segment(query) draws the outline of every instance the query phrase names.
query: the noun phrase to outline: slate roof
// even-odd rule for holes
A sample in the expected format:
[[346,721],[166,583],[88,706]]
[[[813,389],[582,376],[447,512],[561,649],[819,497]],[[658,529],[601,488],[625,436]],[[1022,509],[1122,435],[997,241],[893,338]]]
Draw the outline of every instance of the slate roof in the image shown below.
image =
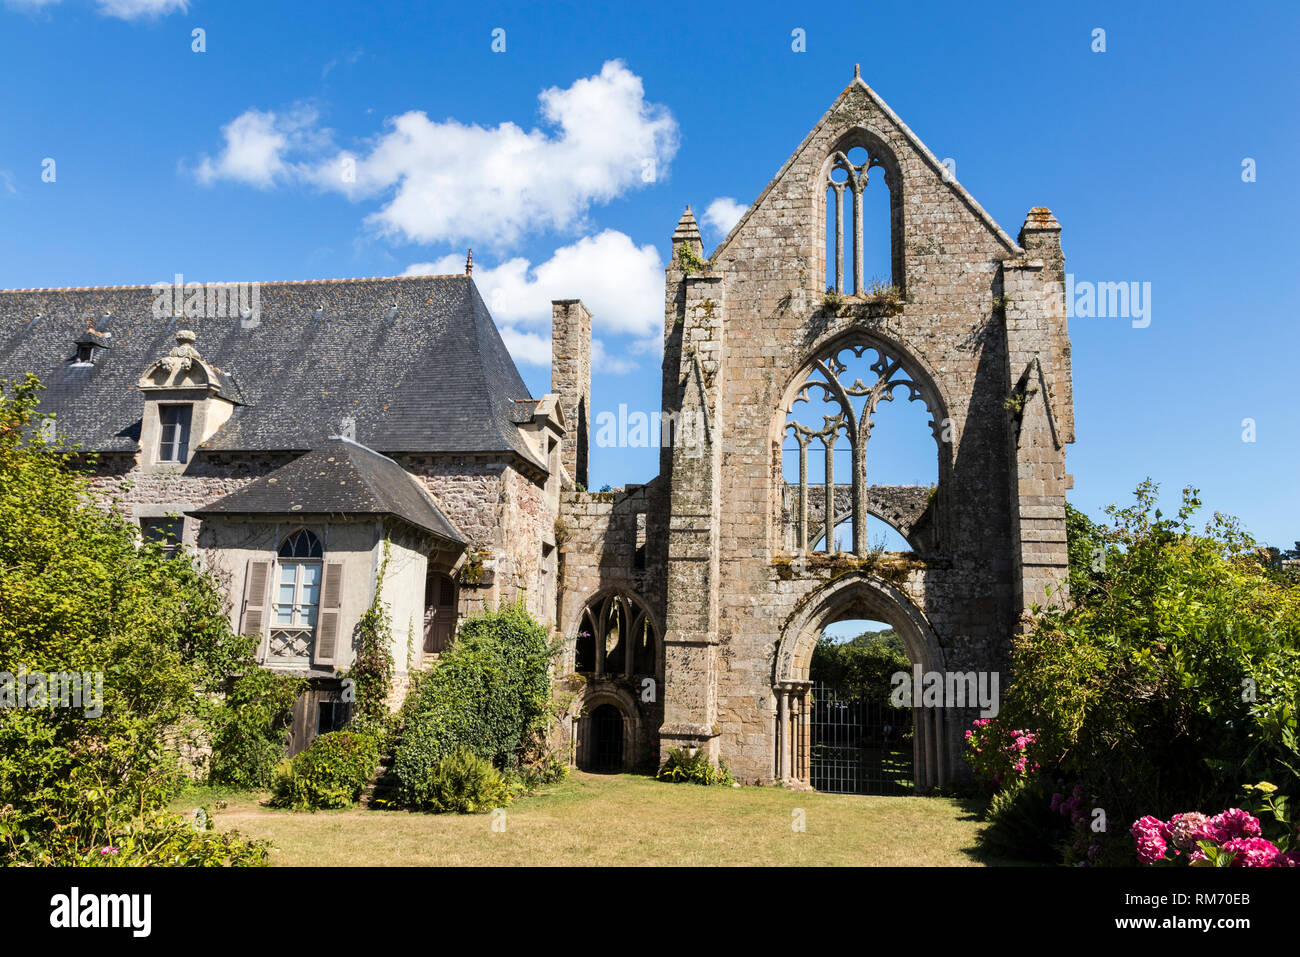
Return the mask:
[[335,437],[319,448],[246,485],[239,490],[189,514],[202,518],[241,515],[288,514],[353,514],[392,515],[448,541],[463,545],[466,540],[414,477],[393,460],[347,439]]
[[[0,291],[0,381],[35,372],[45,385],[40,413],[55,414],[58,431],[87,451],[135,451],[144,405],[135,383],[150,364],[173,349],[176,331],[187,327],[199,334],[195,345],[204,360],[224,371],[232,382],[229,394],[241,403],[223,429],[200,448],[221,451],[307,451],[321,446],[329,436],[347,432],[366,446],[384,452],[511,452],[545,468],[517,428],[518,400],[531,398],[471,277],[458,275],[265,283],[259,285],[260,320],[255,326],[235,318],[154,317],[155,290],[147,286]],[[74,364],[76,345],[90,325],[111,347],[96,350],[94,365]]]

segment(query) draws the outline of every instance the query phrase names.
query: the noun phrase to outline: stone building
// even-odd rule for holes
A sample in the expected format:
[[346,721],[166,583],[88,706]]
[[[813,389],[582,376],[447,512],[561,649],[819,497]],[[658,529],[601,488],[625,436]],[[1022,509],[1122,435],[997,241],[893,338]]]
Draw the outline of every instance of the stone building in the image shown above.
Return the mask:
[[[1073,403],[1059,224],[1046,208],[1031,209],[1016,241],[1002,230],[887,105],[857,75],[707,260],[689,207],[671,237],[675,254],[666,276],[662,414],[677,433],[662,451],[660,475],[647,485],[605,495],[566,490],[561,518],[566,530],[560,624],[572,641],[570,667],[588,675],[585,741],[609,762],[621,753],[608,739],[621,730],[625,764],[677,747],[703,748],[746,781],[810,783],[810,663],[814,643],[828,623],[861,617],[890,623],[923,673],[979,676],[1001,670],[1023,611],[1063,598],[1067,570],[1065,445],[1073,441]],[[873,486],[866,475],[875,416],[881,404],[922,404],[937,461],[934,486]],[[958,775],[962,734],[977,710],[946,706],[914,709],[915,785],[924,789]],[[908,547],[893,553],[871,547],[865,532],[868,515],[894,528]],[[587,378],[555,383],[564,410],[587,404]],[[870,234],[863,223],[867,189],[886,192],[883,222]],[[869,285],[863,262],[872,243],[886,250],[887,275]],[[571,308],[556,306],[556,331],[573,321]],[[585,369],[586,358],[566,357],[566,368]],[[801,420],[801,409],[815,407],[822,416]],[[637,649],[616,648],[630,631]]]
[[[828,623],[861,617],[890,623],[923,674],[1000,673],[1023,612],[1065,595],[1065,445],[1073,441],[1073,403],[1059,224],[1046,208],[1033,208],[1013,241],[891,110],[856,76],[708,259],[689,206],[674,232],[666,278],[660,475],[646,485],[587,492],[591,420],[591,315],[579,299],[554,301],[552,393],[536,400],[525,387],[469,275],[261,284],[259,310],[224,319],[211,291],[187,288],[161,316],[151,287],[0,292],[0,378],[36,372],[58,430],[98,456],[96,483],[151,534],[192,547],[227,583],[234,627],[261,636],[264,662],[313,676],[296,723],[295,746],[341,721],[337,676],[352,660],[351,636],[388,555],[382,595],[391,603],[399,683],[452,640],[459,617],[516,597],[564,639],[556,680],[581,691],[570,731],[579,765],[600,771],[652,766],[670,748],[702,749],[748,782],[809,784],[813,736],[809,668],[813,647]],[[933,451],[934,482],[872,485],[880,412],[915,407]],[[914,781],[923,789],[959,774],[961,735],[976,709],[947,702],[914,710]],[[886,524],[907,544],[886,550],[868,540],[868,521]],[[880,250],[885,275],[868,276],[870,252]]]

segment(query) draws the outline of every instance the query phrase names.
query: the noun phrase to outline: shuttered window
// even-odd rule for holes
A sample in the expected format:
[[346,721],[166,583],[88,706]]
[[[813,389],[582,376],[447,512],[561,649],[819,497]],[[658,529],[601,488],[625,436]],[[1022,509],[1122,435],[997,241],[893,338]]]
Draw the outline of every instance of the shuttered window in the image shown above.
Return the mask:
[[159,407],[160,427],[159,462],[186,462],[188,457],[192,409],[190,405],[163,405]]

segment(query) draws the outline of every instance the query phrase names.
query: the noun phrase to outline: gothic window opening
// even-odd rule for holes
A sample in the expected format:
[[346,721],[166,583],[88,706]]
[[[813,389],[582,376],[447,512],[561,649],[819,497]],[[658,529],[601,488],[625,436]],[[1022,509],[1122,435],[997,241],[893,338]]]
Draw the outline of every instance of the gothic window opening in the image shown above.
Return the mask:
[[[938,482],[940,427],[925,395],[900,358],[881,345],[849,341],[832,347],[815,358],[794,390],[785,415],[782,446],[783,512],[787,548],[794,552],[851,553],[861,556],[871,551],[910,551],[907,520],[923,512]],[[897,502],[912,503],[912,511],[901,517],[892,513]]]
[[600,677],[631,676],[655,676],[658,672],[658,636],[646,610],[636,599],[621,593],[614,593],[594,602],[586,608],[581,618],[575,644],[575,671]]
[[864,296],[892,288],[901,290],[903,283],[900,257],[901,203],[897,195],[896,180],[885,154],[868,146],[856,145],[834,150],[828,158],[825,174],[825,282],[827,289],[848,296]]

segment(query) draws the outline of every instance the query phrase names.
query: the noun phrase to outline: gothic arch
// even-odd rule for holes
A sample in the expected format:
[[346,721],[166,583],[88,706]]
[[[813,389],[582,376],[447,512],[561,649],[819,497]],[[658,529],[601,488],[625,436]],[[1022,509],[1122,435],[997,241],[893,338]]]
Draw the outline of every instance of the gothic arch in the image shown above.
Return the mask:
[[[833,208],[837,226],[834,282],[830,284],[838,291],[847,294],[848,280],[852,279],[852,296],[862,296],[867,278],[863,269],[865,238],[862,201],[863,193],[878,174],[889,191],[890,283],[903,293],[906,289],[905,262],[904,177],[895,151],[883,133],[860,123],[846,129],[834,138],[818,170],[814,191],[813,214],[817,225],[818,277],[828,276],[827,223]],[[863,150],[866,157],[856,162],[852,155],[855,150]],[[845,178],[837,180],[837,172]]]
[[[788,380],[772,419],[770,435],[773,451],[772,541],[774,549],[785,549],[783,511],[787,482],[784,472],[784,450],[792,425],[801,426],[792,432],[802,460],[813,442],[822,442],[816,430],[788,421],[796,403],[807,399],[810,390],[819,389],[826,398],[839,402],[846,417],[835,434],[843,433],[848,437],[854,454],[848,477],[853,488],[848,516],[873,515],[896,530],[918,551],[909,529],[900,528],[895,518],[867,504],[865,465],[866,448],[878,403],[901,395],[904,402],[920,401],[930,416],[929,426],[936,447],[938,499],[935,504],[936,516],[942,510],[956,441],[947,403],[930,366],[918,354],[874,330],[856,327],[829,333],[808,350],[807,357]],[[806,552],[818,539],[813,526],[824,532],[825,518],[814,521],[808,510],[808,491],[800,491],[806,482],[806,462],[800,461],[801,478],[794,490],[799,497],[795,552]],[[881,358],[870,368],[880,377],[874,384],[841,381],[835,363],[846,350],[861,358],[869,349]],[[860,554],[867,552],[867,542],[855,523],[855,551]],[[859,415],[850,407],[856,399],[866,397]],[[832,505],[833,528],[843,519],[836,506]],[[821,491],[823,502],[832,496],[830,491]],[[935,524],[942,542],[942,522]],[[823,429],[832,429],[833,423],[828,419]],[[836,475],[833,485],[844,485]]]
[[[810,771],[808,721],[809,666],[816,643],[826,625],[849,618],[867,618],[886,622],[900,635],[912,664],[925,672],[945,670],[945,653],[927,619],[906,594],[890,583],[867,572],[852,572],[828,582],[807,596],[787,621],[781,635],[774,662],[773,687],[776,706],[776,777],[781,780],[807,783]],[[923,790],[949,781],[956,760],[948,736],[944,711],[931,708],[916,711],[913,762],[917,790]]]
[[[578,646],[584,631],[600,609],[608,607],[606,603],[621,604],[628,624],[633,625],[643,621],[649,628],[650,637],[653,642],[654,664],[653,677],[660,681],[664,670],[663,622],[655,608],[640,596],[629,589],[614,586],[599,590],[573,610],[565,624],[565,636],[571,650],[571,663],[575,672],[580,671],[578,667]],[[625,662],[624,673],[629,663],[633,666],[632,674],[646,676],[646,672],[635,670],[635,661]],[[601,677],[615,677],[614,673],[603,673]],[[598,637],[593,633],[593,641]]]
[[593,716],[597,709],[603,706],[610,706],[620,713],[622,719],[621,766],[618,770],[628,771],[636,767],[638,752],[637,744],[642,732],[640,714],[632,695],[624,688],[606,685],[597,688],[589,688],[583,695],[582,706],[577,722],[577,743],[575,759],[579,767],[585,770],[592,769],[595,756],[592,752],[596,730],[593,724]]

